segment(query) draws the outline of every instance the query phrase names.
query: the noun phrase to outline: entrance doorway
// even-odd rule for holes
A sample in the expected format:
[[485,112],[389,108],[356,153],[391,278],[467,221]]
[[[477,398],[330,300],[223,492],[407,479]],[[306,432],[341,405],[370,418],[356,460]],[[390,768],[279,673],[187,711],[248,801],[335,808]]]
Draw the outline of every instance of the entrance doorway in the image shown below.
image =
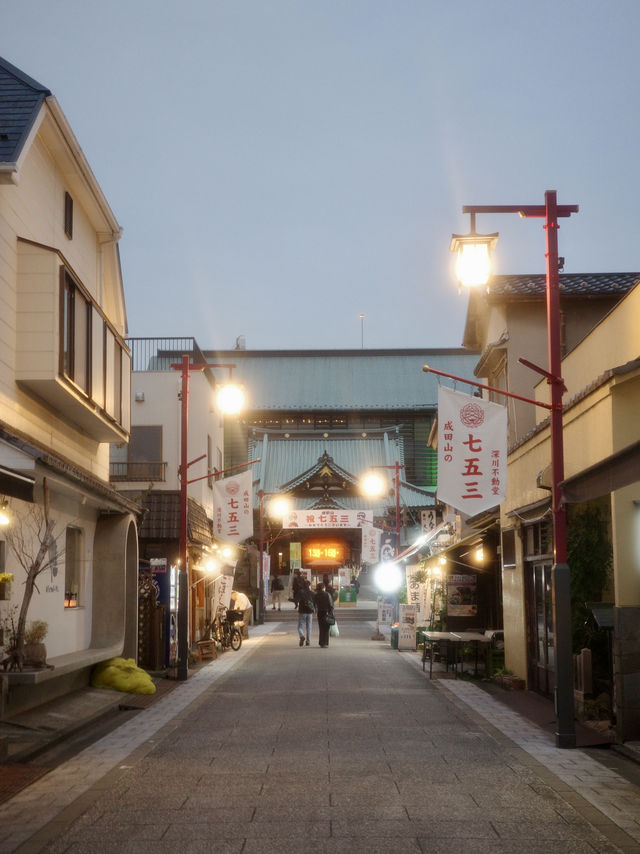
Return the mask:
[[530,564],[528,600],[530,604],[528,617],[529,627],[529,645],[530,683],[533,689],[547,696],[552,696],[555,688],[555,672],[552,594],[552,562]]

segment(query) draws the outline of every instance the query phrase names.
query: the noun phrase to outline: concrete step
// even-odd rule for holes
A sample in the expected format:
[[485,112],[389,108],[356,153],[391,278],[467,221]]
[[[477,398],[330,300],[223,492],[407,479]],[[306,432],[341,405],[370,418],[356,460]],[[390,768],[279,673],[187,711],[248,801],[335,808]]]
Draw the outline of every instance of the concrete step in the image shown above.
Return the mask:
[[[376,621],[377,617],[377,609],[353,608],[343,608],[335,607],[335,617],[339,621]],[[298,616],[298,612],[292,609],[288,609],[280,611],[273,611],[270,607],[265,613],[265,622],[297,622]]]

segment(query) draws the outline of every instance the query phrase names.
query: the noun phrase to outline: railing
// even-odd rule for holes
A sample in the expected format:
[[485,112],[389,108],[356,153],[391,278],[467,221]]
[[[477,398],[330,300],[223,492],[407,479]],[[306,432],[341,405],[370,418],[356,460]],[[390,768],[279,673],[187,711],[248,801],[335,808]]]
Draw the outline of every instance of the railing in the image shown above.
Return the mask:
[[172,363],[179,362],[183,354],[189,354],[193,363],[203,363],[207,361],[194,337],[173,337],[171,338],[127,338],[126,340],[131,352],[131,371],[170,371]]
[[134,462],[126,462],[111,462],[109,478],[111,482],[135,481],[154,482],[165,482],[167,462],[152,462],[148,461]]

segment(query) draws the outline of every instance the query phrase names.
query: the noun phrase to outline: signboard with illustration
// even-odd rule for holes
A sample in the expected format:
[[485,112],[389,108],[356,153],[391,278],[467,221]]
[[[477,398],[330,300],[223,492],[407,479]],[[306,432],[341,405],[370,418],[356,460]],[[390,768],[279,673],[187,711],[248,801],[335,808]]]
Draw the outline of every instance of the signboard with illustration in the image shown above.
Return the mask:
[[477,615],[477,582],[476,575],[456,574],[448,577],[447,582],[447,616],[464,617],[471,617]]
[[417,610],[417,606],[404,603],[400,603],[399,609],[398,650],[407,649],[415,650],[416,646]]

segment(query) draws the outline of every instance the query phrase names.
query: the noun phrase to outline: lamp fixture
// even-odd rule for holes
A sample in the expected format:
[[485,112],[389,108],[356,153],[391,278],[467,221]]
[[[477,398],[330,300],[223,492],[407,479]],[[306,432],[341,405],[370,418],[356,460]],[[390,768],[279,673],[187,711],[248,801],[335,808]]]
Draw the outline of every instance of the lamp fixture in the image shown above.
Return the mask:
[[470,212],[471,222],[470,232],[466,235],[451,234],[450,251],[457,253],[455,272],[459,283],[467,287],[476,287],[486,285],[491,274],[491,255],[500,233],[484,234],[477,234],[475,226],[475,212]]
[[11,521],[8,508],[8,501],[5,499],[0,505],[0,526],[5,527],[9,525]]

